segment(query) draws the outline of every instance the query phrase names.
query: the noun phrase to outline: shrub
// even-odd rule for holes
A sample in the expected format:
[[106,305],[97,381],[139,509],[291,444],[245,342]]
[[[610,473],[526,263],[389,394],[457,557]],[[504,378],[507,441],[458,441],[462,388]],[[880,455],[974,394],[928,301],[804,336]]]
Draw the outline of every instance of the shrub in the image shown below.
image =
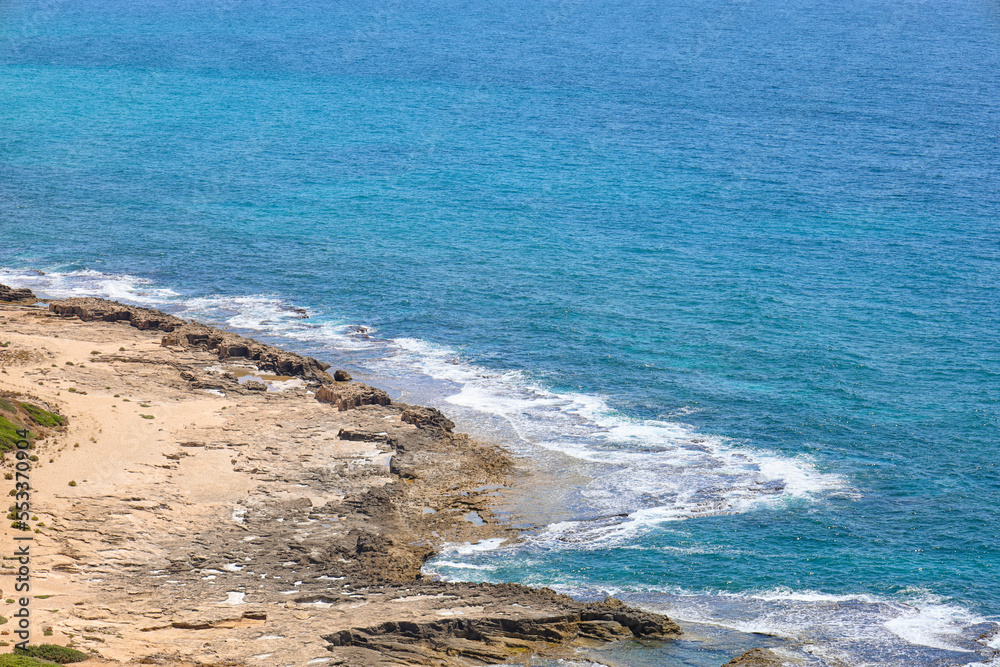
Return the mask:
[[84,661],[91,657],[87,654],[82,652],[68,647],[51,644],[40,644],[38,645],[29,645],[25,648],[15,648],[15,654],[19,656],[28,656],[34,658],[39,658],[61,664],[67,664]]

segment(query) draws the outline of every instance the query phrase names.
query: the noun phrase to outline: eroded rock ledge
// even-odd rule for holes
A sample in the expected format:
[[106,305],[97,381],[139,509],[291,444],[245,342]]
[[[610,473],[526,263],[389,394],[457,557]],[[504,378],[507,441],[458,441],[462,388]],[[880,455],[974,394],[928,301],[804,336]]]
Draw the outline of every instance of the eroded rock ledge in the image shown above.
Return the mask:
[[189,321],[152,309],[125,305],[117,302],[88,296],[49,302],[49,310],[57,315],[77,317],[84,321],[126,321],[139,330],[158,330],[166,333],[161,344],[165,346],[190,347],[215,352],[220,360],[235,359],[246,359],[255,363],[260,369],[280,375],[299,377],[308,382],[318,384],[335,381],[326,371],[331,365],[256,340],[193,321]]
[[16,289],[0,283],[0,303],[7,303],[30,304],[35,303],[37,299],[30,289],[24,288]]
[[354,647],[375,653],[390,664],[454,664],[456,659],[487,664],[503,662],[518,654],[545,653],[559,646],[567,647],[589,641],[605,642],[626,639],[673,639],[681,634],[680,628],[667,617],[629,608],[617,599],[609,598],[602,602],[583,604],[547,589],[535,589],[509,584],[483,587],[483,593],[498,599],[509,597],[513,600],[542,602],[542,606],[557,609],[557,613],[518,617],[500,616],[483,616],[475,618],[446,619],[424,622],[390,621],[374,627],[345,630],[324,637],[331,647]]

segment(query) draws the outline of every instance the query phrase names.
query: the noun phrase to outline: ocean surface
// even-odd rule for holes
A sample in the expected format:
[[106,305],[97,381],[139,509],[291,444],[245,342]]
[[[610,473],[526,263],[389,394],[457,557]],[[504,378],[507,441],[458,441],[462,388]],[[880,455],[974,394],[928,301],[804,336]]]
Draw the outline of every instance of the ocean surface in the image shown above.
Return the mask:
[[616,648],[626,664],[719,666],[739,647],[774,644],[787,658],[829,667],[1000,664],[1000,344],[1000,7],[995,0],[661,0],[437,0],[145,0],[0,0],[0,281],[51,296],[100,295],[204,319],[328,360],[408,401],[438,405],[470,432],[502,442],[544,474],[518,501],[532,526],[521,543],[454,544],[428,565],[427,572],[454,579],[525,582],[594,598],[608,593],[679,619],[698,641]]

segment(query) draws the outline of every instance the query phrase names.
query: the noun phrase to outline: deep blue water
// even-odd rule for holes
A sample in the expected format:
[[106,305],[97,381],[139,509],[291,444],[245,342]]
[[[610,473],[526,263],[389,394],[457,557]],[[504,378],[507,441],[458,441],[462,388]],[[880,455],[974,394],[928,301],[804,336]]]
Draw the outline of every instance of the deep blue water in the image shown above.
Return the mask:
[[[542,527],[521,545],[446,553],[430,567],[444,576],[550,584],[584,596],[611,592],[685,620],[791,637],[790,648],[821,664],[951,665],[992,658],[990,621],[1000,620],[1000,482],[995,453],[1000,441],[1000,228],[1000,10],[995,2],[759,1],[540,0],[534,3],[221,1],[66,2],[0,1],[0,282],[30,286],[45,294],[99,293],[225,323],[335,361],[409,399],[440,404],[474,433],[499,439],[546,470],[553,486],[530,497]],[[290,305],[307,307],[310,319],[296,319]]]

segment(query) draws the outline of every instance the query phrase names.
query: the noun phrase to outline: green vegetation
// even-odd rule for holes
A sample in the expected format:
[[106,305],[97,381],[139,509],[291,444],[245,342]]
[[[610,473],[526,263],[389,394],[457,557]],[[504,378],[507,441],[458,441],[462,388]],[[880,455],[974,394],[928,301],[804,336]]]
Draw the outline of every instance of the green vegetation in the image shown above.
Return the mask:
[[64,426],[67,420],[62,416],[31,403],[21,402],[16,403],[5,398],[0,398],[0,453],[11,451],[15,448],[17,441],[21,439],[17,434],[17,430],[26,428],[29,432],[27,439],[30,443],[40,435],[32,430],[36,425],[45,428],[56,428]]
[[0,654],[0,667],[51,667],[54,663],[39,660],[32,657],[28,657],[23,655],[5,654]]
[[48,411],[29,403],[21,403],[21,407],[28,413],[30,419],[37,425],[52,428],[65,425],[65,418],[55,413]]
[[[15,448],[16,442],[22,438],[17,435],[17,430],[23,426],[13,422],[0,415],[0,452],[12,451]],[[29,433],[29,442],[36,434]]]
[[154,417],[153,415],[141,414],[139,416],[144,419],[154,419]]
[[[51,644],[41,644],[39,645],[30,645],[23,649],[19,648],[15,649],[16,655],[21,656],[29,656],[33,658],[39,658],[59,664],[68,664],[87,660],[90,656],[87,654],[72,648]],[[4,667],[1,662],[0,667]]]
[[77,486],[77,482],[74,480],[72,480],[68,482],[68,486],[74,487]]

